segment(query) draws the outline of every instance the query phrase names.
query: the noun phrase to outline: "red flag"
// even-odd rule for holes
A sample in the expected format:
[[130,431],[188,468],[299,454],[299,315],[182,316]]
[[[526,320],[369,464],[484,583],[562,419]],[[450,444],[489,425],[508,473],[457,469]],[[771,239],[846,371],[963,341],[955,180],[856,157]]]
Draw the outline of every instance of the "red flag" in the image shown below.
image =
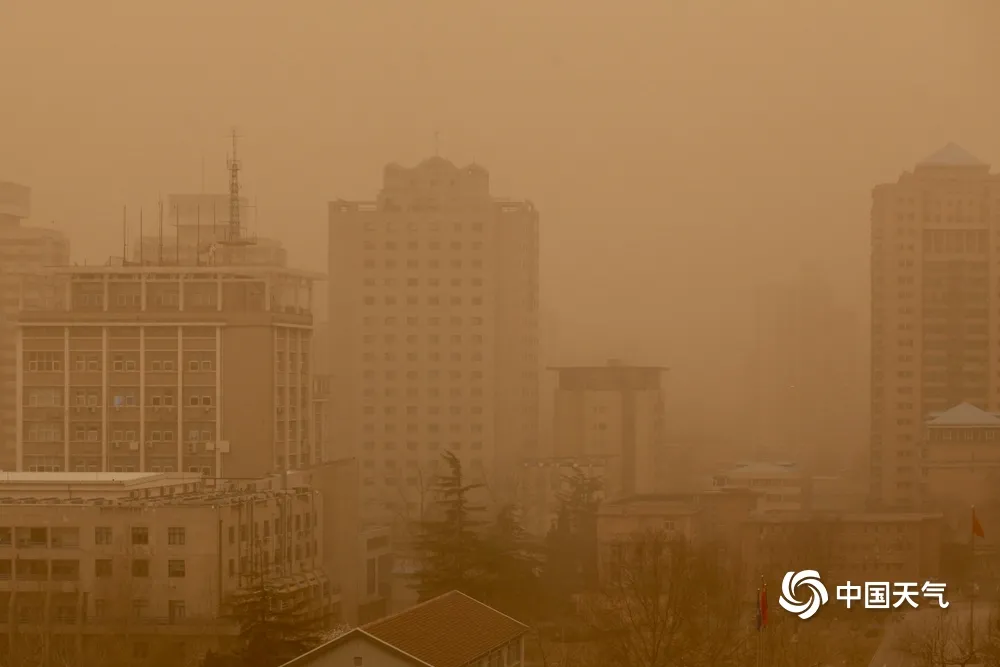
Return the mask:
[[975,509],[973,506],[972,511],[972,534],[977,537],[984,538],[985,536],[983,528],[977,518]]
[[762,586],[759,603],[760,619],[760,623],[762,627],[766,627],[768,618],[767,596],[766,583],[762,583]]

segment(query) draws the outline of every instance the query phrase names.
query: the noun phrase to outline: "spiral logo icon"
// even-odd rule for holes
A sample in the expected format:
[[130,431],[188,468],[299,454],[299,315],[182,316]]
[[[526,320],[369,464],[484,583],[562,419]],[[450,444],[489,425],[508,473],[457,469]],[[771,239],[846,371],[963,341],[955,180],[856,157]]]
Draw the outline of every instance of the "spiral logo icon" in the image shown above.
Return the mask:
[[[829,600],[828,592],[821,580],[818,572],[814,570],[805,570],[798,572],[788,572],[784,575],[779,603],[782,608],[790,613],[798,615],[800,619],[806,620],[814,616]],[[799,600],[796,594],[800,587],[808,589],[809,597],[803,601]]]

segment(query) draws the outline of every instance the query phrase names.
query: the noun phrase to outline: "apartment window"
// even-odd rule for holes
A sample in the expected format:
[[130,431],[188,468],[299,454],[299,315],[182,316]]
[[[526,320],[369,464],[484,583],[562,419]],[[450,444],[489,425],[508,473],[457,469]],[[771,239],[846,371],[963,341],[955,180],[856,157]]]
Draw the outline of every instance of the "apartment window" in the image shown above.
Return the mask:
[[131,532],[131,545],[148,545],[149,541],[149,533],[147,527],[132,527]]
[[149,561],[146,559],[132,559],[131,572],[133,577],[142,577],[144,578],[149,576]]
[[186,531],[184,527],[168,527],[168,545],[180,546],[186,544]]
[[95,559],[95,577],[100,578],[110,578],[113,574],[112,559]]
[[168,562],[168,578],[181,578],[185,577],[185,561],[181,559],[170,559]]
[[170,600],[168,603],[168,609],[169,621],[172,623],[185,618],[186,612],[186,608],[185,601],[181,600]]
[[145,599],[132,599],[132,605],[133,617],[138,618],[144,617],[149,606],[149,601]]

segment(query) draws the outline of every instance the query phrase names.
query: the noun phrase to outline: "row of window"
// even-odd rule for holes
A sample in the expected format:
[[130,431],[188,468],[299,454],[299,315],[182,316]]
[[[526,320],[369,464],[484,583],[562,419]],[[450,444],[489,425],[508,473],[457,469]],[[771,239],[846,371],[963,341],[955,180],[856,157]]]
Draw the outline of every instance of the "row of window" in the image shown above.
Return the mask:
[[[438,296],[430,296],[425,299],[426,305],[437,306],[442,305],[442,298]],[[452,306],[459,306],[463,305],[463,298],[460,296],[451,296],[446,303]],[[406,297],[406,305],[414,306],[419,305],[420,302],[417,296],[412,295]],[[475,306],[479,306],[483,305],[483,297],[475,296],[470,298],[468,304]],[[397,305],[397,298],[394,296],[385,296],[382,302],[386,305]],[[363,300],[364,305],[371,306],[376,305],[376,298],[372,296],[366,296]]]
[[[388,316],[384,318],[368,317],[363,318],[363,323],[370,326],[380,324],[390,325],[395,325],[399,322],[405,320],[407,326],[420,326],[420,318],[415,316],[409,316],[405,318],[401,318],[394,316]],[[484,324],[484,319],[481,317],[473,317],[468,319],[467,323],[476,326],[480,326]],[[450,321],[450,326],[460,326],[465,323],[462,318],[452,317]],[[434,326],[442,324],[441,318],[432,317],[427,319],[427,324]]]
[[[483,223],[477,222],[469,224],[467,229],[462,222],[448,223],[433,221],[424,226],[414,222],[407,223],[406,230],[411,233],[417,232],[422,230],[436,232],[440,231],[444,228],[447,228],[454,232],[460,232],[466,230],[478,233],[483,231]],[[401,231],[397,223],[393,221],[387,221],[383,226],[370,221],[364,224],[364,230],[367,232],[375,232],[383,230],[390,233]]]
[[[74,296],[74,306],[84,308],[103,307],[105,302],[104,295],[100,293],[79,293]],[[217,306],[217,292],[197,292],[186,296],[185,305],[202,306]],[[162,307],[166,306],[175,307],[179,305],[179,296],[177,291],[152,295],[148,300],[152,304]],[[116,294],[113,301],[109,299],[109,306],[112,302],[119,307],[141,307],[142,300],[140,294]]]
[[[388,277],[381,279],[367,277],[362,280],[365,287],[374,287],[378,285],[382,285],[386,287],[396,287],[398,280],[394,277]],[[405,280],[406,287],[415,288],[421,286],[421,278],[411,277]],[[448,280],[448,283],[451,287],[458,288],[462,287],[464,283],[462,278],[455,277]],[[434,287],[439,287],[442,282],[440,278],[432,277],[425,280],[427,286]],[[482,278],[477,277],[469,279],[469,283],[474,287],[482,287],[484,282]]]
[[[386,241],[382,246],[383,250],[392,251],[399,249],[399,245],[393,241]],[[429,241],[426,245],[427,249],[432,250],[442,250],[442,244],[438,241]],[[448,249],[455,251],[459,251],[463,249],[463,244],[459,241],[453,241],[448,244]],[[411,251],[419,250],[420,246],[418,241],[408,241],[406,245],[406,250]],[[369,251],[377,249],[377,244],[373,241],[368,240],[364,242],[364,249]],[[468,246],[473,250],[481,250],[483,245],[482,242],[474,241]]]
[[[25,367],[31,372],[58,372],[63,370],[63,354],[56,352],[25,352]],[[91,355],[89,359],[75,359],[73,370],[81,372],[98,372],[102,370],[101,364],[97,355]],[[139,366],[137,359],[127,359],[117,356],[112,362],[111,369],[115,372],[138,372]],[[146,372],[172,372],[176,370],[174,360],[153,360],[149,362]],[[209,372],[215,369],[212,360],[190,360],[187,365],[188,372]]]
[[[420,269],[420,260],[410,259],[405,261],[405,268],[410,269]],[[397,269],[399,262],[389,258],[382,263],[383,267],[387,269]],[[453,269],[463,269],[463,260],[457,259],[449,261],[449,267]],[[430,260],[426,262],[426,268],[435,269],[441,268],[441,262],[438,260]],[[482,260],[476,259],[468,263],[471,268],[476,269],[481,269],[483,265]],[[376,261],[368,259],[364,261],[363,265],[365,269],[376,269]]]
[[[396,406],[384,406],[381,412],[386,416],[392,416],[403,413],[403,409],[397,410]],[[405,407],[405,414],[412,416],[421,414],[418,406],[411,405]],[[452,416],[457,416],[463,414],[463,408],[459,406],[450,406],[448,411]],[[365,415],[374,415],[378,410],[374,405],[364,406],[363,411]],[[436,415],[441,412],[440,406],[430,406],[425,409],[427,414]],[[477,405],[469,408],[469,413],[477,415],[484,413],[483,407]]]

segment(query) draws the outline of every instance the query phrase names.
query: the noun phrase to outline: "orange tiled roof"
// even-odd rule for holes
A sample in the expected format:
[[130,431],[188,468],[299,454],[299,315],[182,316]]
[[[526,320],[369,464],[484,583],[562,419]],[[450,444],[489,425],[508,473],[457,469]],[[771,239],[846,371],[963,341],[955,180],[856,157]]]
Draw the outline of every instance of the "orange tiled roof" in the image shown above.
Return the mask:
[[434,667],[461,667],[528,632],[527,626],[458,591],[452,591],[402,612],[363,626],[364,631],[382,641]]

